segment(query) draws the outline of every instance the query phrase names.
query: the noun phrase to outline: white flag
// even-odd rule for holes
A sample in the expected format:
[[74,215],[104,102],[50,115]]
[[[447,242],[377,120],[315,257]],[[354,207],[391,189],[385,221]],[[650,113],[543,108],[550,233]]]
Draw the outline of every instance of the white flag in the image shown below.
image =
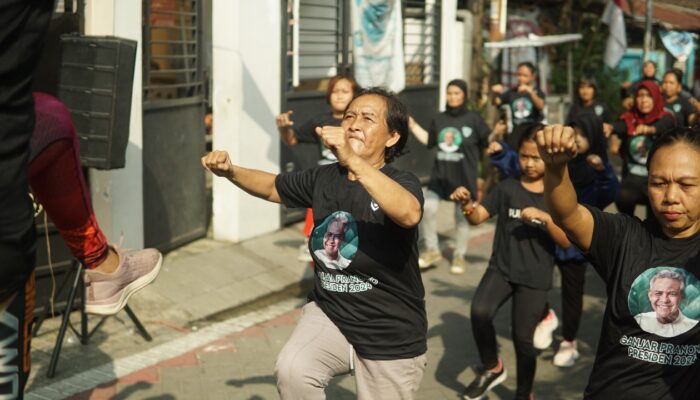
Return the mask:
[[352,0],[352,16],[354,77],[362,87],[380,86],[385,87],[397,93],[403,90],[405,86],[405,72],[403,46],[403,25],[400,0]]
[[627,45],[626,34],[623,13],[618,0],[609,0],[601,20],[609,26],[609,36],[607,40],[604,61],[610,68],[615,68],[625,52]]

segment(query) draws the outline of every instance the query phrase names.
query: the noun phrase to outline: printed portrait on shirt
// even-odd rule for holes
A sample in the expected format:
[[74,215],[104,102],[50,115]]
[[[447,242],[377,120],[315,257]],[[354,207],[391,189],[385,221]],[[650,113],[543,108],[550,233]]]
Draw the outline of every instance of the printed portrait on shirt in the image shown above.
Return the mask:
[[357,227],[355,221],[350,213],[342,211],[338,211],[331,214],[318,226],[313,229],[311,240],[311,249],[315,260],[329,269],[342,270],[348,267],[351,263],[357,251],[359,239],[357,233]]
[[529,98],[525,97],[517,97],[513,102],[511,107],[512,107],[513,114],[515,118],[520,119],[527,118],[532,114],[533,104]]
[[695,276],[688,271],[680,268],[662,266],[648,269],[636,278],[631,287],[628,299],[628,305],[630,313],[643,331],[664,337],[674,337],[682,334],[695,327],[700,317],[700,284]]
[[446,127],[439,132],[438,139],[438,146],[440,150],[449,153],[454,152],[458,150],[461,144],[463,139],[462,134],[457,128],[453,127]]
[[652,141],[648,136],[643,135],[639,135],[632,138],[629,143],[629,153],[631,157],[636,163],[644,165],[646,163],[649,151],[651,149]]

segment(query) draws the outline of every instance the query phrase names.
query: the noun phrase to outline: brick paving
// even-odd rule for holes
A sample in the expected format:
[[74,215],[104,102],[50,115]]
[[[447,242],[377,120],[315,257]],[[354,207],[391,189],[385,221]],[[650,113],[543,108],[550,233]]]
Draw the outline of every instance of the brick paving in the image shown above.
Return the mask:
[[[227,399],[258,400],[278,398],[272,374],[275,358],[295,325],[303,298],[292,298],[281,303],[221,322],[206,324],[191,332],[178,332],[173,339],[126,358],[132,360],[131,367],[136,369],[127,373],[112,372],[116,379],[109,379],[88,390],[76,392],[75,375],[29,391],[28,399],[55,398],[45,388],[72,389],[74,394],[65,397],[72,400],[95,399]],[[493,230],[474,234],[470,242],[469,271],[461,276],[449,275],[447,261],[423,273],[426,288],[429,323],[429,364],[417,397],[421,400],[456,399],[473,375],[472,367],[479,362],[470,329],[469,314],[470,299],[488,262]],[[574,368],[560,369],[551,365],[554,349],[543,350],[539,358],[535,390],[538,399],[580,399],[590,369],[602,311],[604,307],[604,290],[597,276],[589,270],[584,314],[579,342],[582,357]],[[505,383],[490,395],[488,399],[511,399],[515,386],[514,355],[509,327],[510,307],[507,303],[496,319],[501,351],[506,366],[511,372]],[[344,376],[333,379],[327,391],[328,399],[355,399],[353,377]],[[159,346],[163,349],[175,352],[172,346],[191,347],[173,357],[166,357],[139,369],[138,362],[147,363]],[[556,288],[549,293],[552,305],[558,310],[560,291]],[[107,365],[119,365],[124,359],[116,359]],[[445,254],[449,255],[450,248],[445,248]],[[72,385],[55,386],[68,382]],[[216,338],[206,341],[206,336]]]

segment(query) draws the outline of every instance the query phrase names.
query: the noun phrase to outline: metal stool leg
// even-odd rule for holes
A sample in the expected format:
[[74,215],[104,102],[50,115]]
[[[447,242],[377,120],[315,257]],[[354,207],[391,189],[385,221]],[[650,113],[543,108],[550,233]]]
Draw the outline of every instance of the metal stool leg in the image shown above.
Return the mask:
[[[71,324],[70,319],[70,313],[72,310],[78,290],[84,290],[85,287],[82,275],[84,267],[77,261],[73,264],[77,266],[77,272],[67,300],[66,307],[59,330],[55,346],[53,350],[47,374],[48,378],[53,378],[55,372],[67,329],[71,328],[78,337],[81,344],[86,345],[91,337],[102,325],[108,317],[104,317],[90,331],[88,325],[88,316],[85,310],[85,300],[83,296],[80,311],[80,332],[76,331]],[[124,309],[142,337],[147,341],[152,341],[152,337],[130,307],[127,304]]]
[[136,315],[127,304],[124,309],[134,324],[141,335],[145,340],[149,342],[153,340],[151,336],[142,324]]
[[70,315],[78,289],[83,286],[79,284],[81,281],[83,268],[82,264],[78,263],[77,273],[67,300],[66,308],[63,315],[62,322],[60,326],[55,346],[53,350],[47,374],[50,379],[54,376],[64,339],[65,333],[70,323]]

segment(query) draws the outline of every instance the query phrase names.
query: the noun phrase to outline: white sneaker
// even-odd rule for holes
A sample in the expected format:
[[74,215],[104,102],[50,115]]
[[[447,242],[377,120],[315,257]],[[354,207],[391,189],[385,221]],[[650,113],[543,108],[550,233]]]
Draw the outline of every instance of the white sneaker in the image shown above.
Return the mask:
[[305,243],[299,246],[297,259],[300,261],[305,262],[309,262],[313,261],[313,259],[310,253],[308,245],[308,241],[305,242]]
[[572,367],[580,356],[577,350],[577,346],[575,341],[569,341],[563,340],[560,344],[559,348],[553,359],[553,365],[560,367]]
[[554,331],[558,326],[558,319],[553,309],[550,309],[547,315],[538,324],[534,332],[533,341],[534,347],[541,350],[548,348],[551,344],[553,340],[552,335]]
[[449,272],[452,274],[457,274],[457,275],[465,273],[467,264],[465,260],[460,256],[461,257],[457,257],[453,258],[450,268]]
[[434,250],[426,250],[420,254],[419,258],[418,263],[420,269],[424,269],[428,268],[432,266],[443,258],[441,252]]

